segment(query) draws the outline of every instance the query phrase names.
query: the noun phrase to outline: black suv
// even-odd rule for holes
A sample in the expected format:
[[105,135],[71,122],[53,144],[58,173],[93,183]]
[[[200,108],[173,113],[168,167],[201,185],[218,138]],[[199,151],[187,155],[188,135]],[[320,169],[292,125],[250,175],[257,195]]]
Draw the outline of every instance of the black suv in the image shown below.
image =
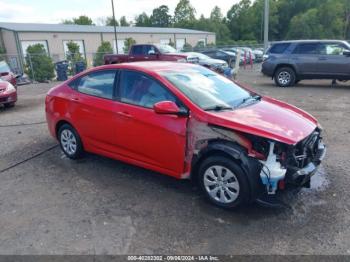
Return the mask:
[[276,42],[267,50],[262,67],[262,73],[273,78],[277,86],[284,87],[292,86],[296,83],[304,79],[323,79],[350,80],[350,46],[348,42],[336,40],[299,40],[297,41],[290,41]]

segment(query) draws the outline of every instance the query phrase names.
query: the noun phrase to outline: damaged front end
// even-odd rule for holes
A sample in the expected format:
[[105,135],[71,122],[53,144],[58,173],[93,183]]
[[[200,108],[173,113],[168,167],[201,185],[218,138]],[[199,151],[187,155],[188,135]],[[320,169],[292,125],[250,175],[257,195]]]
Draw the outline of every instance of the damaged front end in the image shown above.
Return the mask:
[[185,164],[189,172],[184,174],[183,178],[190,177],[190,169],[193,173],[197,162],[204,156],[212,151],[223,152],[239,162],[246,173],[252,191],[251,200],[261,199],[265,196],[275,195],[279,191],[291,186],[304,187],[310,186],[310,182],[311,176],[315,174],[326,152],[326,148],[322,140],[321,131],[318,127],[308,136],[301,141],[294,145],[290,145],[264,138],[239,132],[219,126],[206,123],[198,120],[194,118],[190,118],[188,123],[187,146]]
[[321,131],[318,127],[315,131],[295,145],[288,145],[276,142],[269,142],[269,152],[265,161],[261,161],[262,167],[260,174],[261,179],[266,188],[267,195],[275,195],[278,189],[282,190],[288,187],[310,187],[311,178],[316,172],[326,153],[326,148],[322,140]]

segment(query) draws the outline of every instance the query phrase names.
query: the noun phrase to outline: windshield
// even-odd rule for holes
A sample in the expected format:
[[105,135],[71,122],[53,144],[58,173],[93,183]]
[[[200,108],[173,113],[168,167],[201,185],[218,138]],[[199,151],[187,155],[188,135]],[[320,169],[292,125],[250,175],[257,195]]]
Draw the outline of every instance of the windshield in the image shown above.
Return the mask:
[[0,70],[1,74],[3,72],[11,72],[11,70],[5,61],[0,61]]
[[242,101],[252,96],[249,92],[243,89],[228,79],[208,69],[198,66],[190,69],[174,71],[163,71],[159,73],[173,84],[193,102],[201,108],[205,110],[213,110],[218,111],[226,109],[232,109],[242,104]]
[[174,48],[168,45],[156,45],[156,46],[160,52],[161,53],[165,54],[168,53],[178,53],[178,51]]

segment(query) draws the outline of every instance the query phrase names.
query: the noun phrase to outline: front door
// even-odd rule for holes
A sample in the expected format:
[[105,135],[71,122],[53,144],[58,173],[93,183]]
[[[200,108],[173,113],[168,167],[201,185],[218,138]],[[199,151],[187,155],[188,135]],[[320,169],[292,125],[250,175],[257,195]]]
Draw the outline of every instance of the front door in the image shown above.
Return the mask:
[[322,75],[327,75],[337,77],[347,76],[349,79],[350,75],[350,58],[342,54],[346,50],[346,46],[340,43],[321,43],[321,50],[320,61],[318,65],[319,70]]
[[163,115],[155,113],[153,109],[154,104],[161,101],[175,101],[181,108],[181,105],[173,94],[156,80],[149,76],[137,71],[132,71],[126,70],[121,72],[120,84],[118,93],[120,97],[120,110],[116,112],[119,116],[118,123],[118,144],[121,153],[125,156],[153,167],[161,168],[175,176],[183,172],[186,140],[186,128],[187,118],[174,115]]

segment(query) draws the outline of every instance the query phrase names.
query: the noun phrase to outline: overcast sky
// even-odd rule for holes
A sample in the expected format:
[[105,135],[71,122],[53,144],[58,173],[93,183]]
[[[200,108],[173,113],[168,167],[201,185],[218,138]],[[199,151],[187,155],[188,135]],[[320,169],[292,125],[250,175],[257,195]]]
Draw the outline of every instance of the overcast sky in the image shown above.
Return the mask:
[[[69,19],[83,14],[89,16],[97,23],[100,17],[111,16],[111,0],[57,0],[53,1],[47,0],[0,0],[0,22],[17,22],[50,23],[58,23],[65,19]],[[116,15],[118,18],[125,15],[128,20],[133,20],[136,15],[145,12],[149,15],[153,9],[163,4],[168,5],[172,14],[179,0],[114,0]],[[197,12],[197,18],[202,14],[208,17],[215,4],[220,7],[225,15],[232,5],[239,0],[190,0]]]

